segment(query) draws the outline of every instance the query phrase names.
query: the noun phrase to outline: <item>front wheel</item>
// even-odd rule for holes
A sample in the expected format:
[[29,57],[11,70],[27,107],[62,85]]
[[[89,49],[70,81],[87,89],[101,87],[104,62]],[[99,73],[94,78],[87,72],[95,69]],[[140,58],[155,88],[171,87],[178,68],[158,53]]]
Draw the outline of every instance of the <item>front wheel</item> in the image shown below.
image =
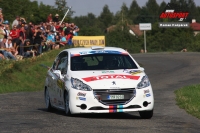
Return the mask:
[[139,111],[140,117],[143,119],[151,119],[153,115],[153,110],[149,110],[151,111]]
[[48,111],[52,111],[52,108],[50,100],[49,92],[47,88],[45,90],[45,103]]
[[65,94],[65,113],[67,116],[71,115],[69,104],[69,95],[67,91]]

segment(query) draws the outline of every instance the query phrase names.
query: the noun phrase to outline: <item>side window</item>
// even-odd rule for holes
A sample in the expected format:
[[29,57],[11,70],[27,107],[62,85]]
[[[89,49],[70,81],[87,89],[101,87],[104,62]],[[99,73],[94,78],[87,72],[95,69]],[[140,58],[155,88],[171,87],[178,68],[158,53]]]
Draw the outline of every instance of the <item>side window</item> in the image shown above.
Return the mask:
[[53,70],[57,70],[56,69],[59,61],[58,56],[54,61],[52,68]]
[[61,72],[61,74],[66,74],[67,73],[68,65],[68,52],[65,51],[61,53],[58,58],[56,70],[60,70]]

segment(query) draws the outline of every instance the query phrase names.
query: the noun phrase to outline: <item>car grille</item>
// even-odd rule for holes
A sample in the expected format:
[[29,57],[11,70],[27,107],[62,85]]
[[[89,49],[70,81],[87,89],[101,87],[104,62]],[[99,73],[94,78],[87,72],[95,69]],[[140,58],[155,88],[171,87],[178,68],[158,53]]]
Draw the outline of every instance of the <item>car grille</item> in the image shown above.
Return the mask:
[[[136,92],[135,88],[125,88],[123,89],[97,89],[93,90],[94,94],[94,95],[99,102],[105,105],[124,105],[126,104],[134,98],[136,94]],[[107,98],[110,95],[124,95],[124,99],[117,99],[111,100]]]

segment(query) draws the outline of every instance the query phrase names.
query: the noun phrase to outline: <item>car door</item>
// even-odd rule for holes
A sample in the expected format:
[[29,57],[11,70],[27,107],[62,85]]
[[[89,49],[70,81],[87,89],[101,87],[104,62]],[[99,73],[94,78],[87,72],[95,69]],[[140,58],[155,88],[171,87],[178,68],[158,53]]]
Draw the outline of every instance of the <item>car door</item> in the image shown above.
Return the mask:
[[64,77],[67,72],[68,66],[68,52],[65,51],[63,52],[59,55],[59,62],[57,66],[56,70],[60,72],[60,76],[57,76],[56,83],[56,96],[55,96],[57,100],[57,106],[59,107],[63,107],[64,103],[64,99],[63,99],[65,87],[65,82]]
[[51,69],[48,71],[48,84],[49,92],[51,103],[51,105],[52,103],[55,107],[57,103],[56,94],[57,88],[56,90],[57,85],[56,87],[57,81],[57,77],[58,77],[55,73],[56,68],[59,62],[59,58],[57,57],[54,62]]

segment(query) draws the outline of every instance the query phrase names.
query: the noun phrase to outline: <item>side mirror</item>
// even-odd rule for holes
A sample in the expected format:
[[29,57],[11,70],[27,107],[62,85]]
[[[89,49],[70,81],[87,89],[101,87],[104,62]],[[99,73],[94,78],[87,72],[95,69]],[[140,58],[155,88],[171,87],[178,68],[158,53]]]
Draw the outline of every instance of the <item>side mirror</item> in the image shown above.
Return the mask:
[[54,74],[58,76],[59,78],[63,77],[61,75],[61,71],[59,70],[54,70]]
[[144,71],[145,69],[142,67],[139,68],[140,71]]

